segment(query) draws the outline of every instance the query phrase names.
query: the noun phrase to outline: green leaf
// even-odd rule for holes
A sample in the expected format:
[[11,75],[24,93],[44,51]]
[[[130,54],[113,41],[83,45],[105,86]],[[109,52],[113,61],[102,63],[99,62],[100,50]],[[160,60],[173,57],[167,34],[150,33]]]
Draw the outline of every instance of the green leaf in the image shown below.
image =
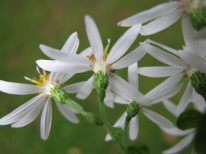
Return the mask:
[[202,118],[202,113],[199,112],[199,111],[192,109],[188,109],[190,110],[187,110],[180,114],[180,116],[178,118],[176,123],[178,128],[182,130],[184,130],[192,128],[197,128],[200,121],[201,116]]
[[149,154],[150,153],[148,148],[145,144],[141,142],[138,142],[134,144],[129,146],[127,150],[128,150],[128,154]]
[[206,115],[205,113],[202,117],[198,126],[198,128],[195,138],[195,143],[194,145],[196,152],[201,153],[206,153]]

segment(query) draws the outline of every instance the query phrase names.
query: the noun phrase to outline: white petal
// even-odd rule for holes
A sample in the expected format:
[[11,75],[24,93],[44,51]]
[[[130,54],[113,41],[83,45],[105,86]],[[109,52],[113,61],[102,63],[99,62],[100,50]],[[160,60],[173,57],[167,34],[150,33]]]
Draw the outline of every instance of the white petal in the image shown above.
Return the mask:
[[45,140],[48,138],[50,131],[51,127],[52,115],[52,108],[51,97],[48,97],[45,104],[43,109],[42,112],[40,126],[41,138]]
[[193,89],[191,82],[189,82],[183,95],[178,105],[177,104],[176,112],[178,115],[184,110],[189,103],[190,96],[192,95]]
[[94,74],[93,76],[89,78],[79,90],[77,96],[75,97],[82,99],[86,99],[89,95],[94,87]]
[[176,105],[172,102],[169,100],[165,100],[164,99],[163,104],[167,109],[169,112],[170,110],[170,114],[171,113],[176,117],[178,117],[178,114],[176,112]]
[[[113,126],[114,127],[120,126],[121,127],[124,129],[125,121],[127,114],[125,111],[121,116],[116,122]],[[110,135],[111,134],[107,134],[105,138],[105,141],[108,141],[112,139]]]
[[119,69],[127,67],[140,60],[146,53],[141,47],[140,45],[139,47],[134,50],[122,58],[120,59],[111,66],[111,69]]
[[141,67],[136,70],[136,72],[142,75],[150,77],[166,77],[175,75],[180,73],[184,71],[186,69],[177,67],[163,66],[152,66],[150,67]]
[[206,108],[206,104],[204,98],[196,92],[195,91],[193,88],[193,93],[191,97],[190,98],[190,102],[195,102],[193,103],[195,108],[199,111],[203,113],[204,113]]
[[121,26],[131,26],[139,23],[143,23],[164,15],[168,13],[172,12],[177,9],[178,9],[181,4],[180,2],[166,2],[168,3],[164,3],[156,6],[150,9],[136,14],[124,20],[119,22],[118,25]]
[[[144,97],[144,95],[128,83],[120,77],[115,74],[111,73],[110,72],[109,79],[109,85],[112,91],[116,92],[114,93],[118,92],[118,90],[122,92],[124,94],[129,98],[138,102],[140,102],[140,99]],[[145,102],[142,101],[141,103],[144,105],[145,105],[149,106],[150,104],[150,100],[145,98]]]
[[184,49],[184,50],[193,52],[196,55],[200,56],[201,58],[205,58],[205,54],[206,54],[205,50],[206,48],[206,44],[204,39],[200,40],[202,39],[195,39],[196,35],[197,37],[198,32],[192,27],[191,22],[189,16],[187,16],[185,15],[183,19],[183,30],[184,38],[186,46]]
[[71,107],[66,104],[61,104],[57,102],[56,103],[56,104],[59,110],[65,118],[74,123],[78,123],[80,121],[78,119],[71,109]]
[[138,90],[139,88],[138,73],[135,72],[135,71],[138,67],[138,63],[137,62],[128,67],[128,80],[131,85]]
[[155,20],[143,26],[141,30],[140,31],[141,35],[149,35],[154,34],[158,32],[163,30],[171,25],[175,22],[182,16],[185,11],[185,9],[181,9],[177,10],[168,14],[158,18]]
[[117,95],[115,95],[114,100],[115,103],[124,104],[128,104],[129,102],[129,101],[121,96],[121,97]]
[[93,52],[95,57],[98,62],[101,62],[103,58],[103,46],[100,34],[98,29],[93,19],[88,15],[86,15],[85,18],[85,23],[87,35]]
[[129,134],[130,138],[132,141],[136,140],[136,139],[138,135],[138,129],[139,131],[138,122],[138,116],[136,116],[132,118],[129,124]]
[[10,82],[0,80],[0,91],[5,93],[17,95],[20,95],[33,94],[41,91],[45,89],[44,88],[40,86],[34,85],[24,84],[20,83]]
[[54,49],[45,45],[40,44],[39,46],[43,53],[49,57],[53,59],[58,60],[64,62],[72,63],[74,62],[78,62],[80,64],[85,64],[90,65],[92,62],[87,58],[80,55],[68,52],[60,52],[60,50]]
[[168,89],[171,89],[173,87],[180,81],[184,74],[180,74],[173,76],[167,79],[163,82],[154,88],[145,95],[146,97],[151,98],[157,97],[158,93],[160,93],[160,91],[163,92]]
[[43,100],[38,101],[34,102],[37,104],[35,108],[34,106],[32,109],[31,108],[27,114],[26,114],[16,122],[15,123],[11,125],[11,127],[16,128],[22,127],[30,123],[35,119],[36,119],[36,118],[39,114],[43,107],[45,103],[45,97],[43,97]]
[[170,128],[174,127],[174,125],[168,120],[162,116],[148,109],[144,108],[142,108],[142,110],[146,117],[147,117],[152,121],[158,125],[163,127]]
[[187,66],[187,64],[183,61],[177,57],[160,49],[151,45],[150,45],[147,43],[141,43],[141,45],[146,51],[148,53],[158,60],[166,64],[170,65],[174,67],[181,67],[186,68]]
[[78,54],[84,57],[90,56],[92,53],[92,49],[93,48],[89,47],[87,48],[80,53]]
[[89,70],[93,70],[92,69],[89,65],[82,65],[77,63],[75,64],[71,64],[67,63],[54,60],[37,60],[36,62],[38,66],[45,70],[53,72],[66,73],[77,73],[84,72]]
[[151,40],[149,38],[147,41],[160,47],[168,51],[169,51],[174,54],[177,55],[177,50],[174,49],[165,45],[159,43]]
[[74,74],[72,73],[67,73],[69,74],[64,74],[66,75],[62,76],[62,78],[59,78],[59,84],[63,84],[64,83],[71,78]]
[[204,27],[200,29],[197,34],[194,38],[198,40],[202,39],[205,40],[206,38],[206,27]]
[[183,86],[183,83],[182,83],[177,86],[170,89],[166,89],[165,91],[160,91],[161,94],[157,97],[156,95],[156,98],[152,98],[155,99],[150,103],[153,104],[154,104],[170,98],[177,94]]
[[162,130],[163,131],[168,134],[175,136],[184,136],[194,131],[196,129],[193,129],[181,130],[176,127],[168,128],[160,127]]
[[10,113],[0,119],[0,125],[5,125],[13,123],[24,117],[24,116],[30,112],[31,112],[32,109],[37,107],[41,102],[45,101],[45,99],[47,95],[46,96],[43,92],[43,94],[38,95],[22,105]]
[[63,89],[68,93],[77,93],[82,86],[87,82],[85,81],[81,82],[80,82],[73,84],[67,85],[69,86],[65,86],[61,89]]
[[194,139],[194,133],[192,133],[190,134],[183,139],[174,146],[171,148],[162,152],[165,154],[170,154],[179,152],[181,150],[187,146],[188,146],[189,143],[192,142],[193,138]]
[[[76,49],[78,48],[79,44],[79,40],[78,37],[77,32],[75,32],[71,34],[65,43],[61,50],[61,51],[71,53],[76,53]],[[77,45],[77,48],[76,47]]]
[[206,59],[203,59],[199,57],[188,51],[180,50],[179,49],[178,54],[186,63],[195,68],[205,73],[206,73]]
[[113,93],[111,91],[109,87],[109,85],[106,90],[106,94],[104,100],[105,105],[106,105],[111,108],[115,107],[114,106],[113,101],[114,103],[114,97],[115,97]]
[[106,63],[109,64],[113,63],[114,62],[120,58],[129,48],[135,40],[139,33],[140,27],[141,29],[141,24],[137,25],[136,25],[128,29],[117,41],[113,46],[110,51],[106,60]]

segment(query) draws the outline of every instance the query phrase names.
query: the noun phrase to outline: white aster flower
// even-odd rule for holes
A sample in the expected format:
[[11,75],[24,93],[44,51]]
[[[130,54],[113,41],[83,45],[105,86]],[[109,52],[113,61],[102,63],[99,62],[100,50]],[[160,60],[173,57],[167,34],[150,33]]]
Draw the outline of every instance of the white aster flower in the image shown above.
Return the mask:
[[[65,84],[63,83],[68,80],[73,74],[58,73],[52,72],[48,75],[44,70],[42,75],[37,66],[37,70],[40,75],[40,80],[34,79],[30,79],[26,77],[25,78],[38,85],[34,85],[19,83],[9,82],[0,80],[0,91],[10,94],[19,95],[25,95],[29,94],[38,93],[38,95],[16,109],[7,115],[0,119],[0,125],[5,125],[12,124],[11,126],[14,128],[22,127],[32,122],[39,114],[42,111],[40,126],[40,130],[42,139],[46,140],[48,138],[51,126],[52,116],[52,99],[50,89],[57,85],[61,87]],[[79,121],[75,114],[75,113],[79,113],[69,106],[65,104],[61,104],[56,101],[56,104],[61,113],[70,121],[74,123],[78,123]],[[69,53],[75,52],[79,44],[79,41],[77,37],[77,33],[75,32],[70,36],[65,44],[62,48],[61,52],[71,52]],[[63,87],[64,90],[69,93],[74,93],[78,91],[78,87],[81,87],[84,82],[79,83]],[[71,100],[70,101],[81,108],[78,104]]]
[[[97,27],[93,19],[89,15],[85,15],[85,23],[87,35],[91,46],[91,48],[89,48],[84,52],[88,53],[83,55],[81,54],[74,54],[58,52],[58,50],[48,47],[44,45],[40,45],[40,47],[45,54],[51,58],[58,60],[59,61],[47,60],[38,60],[37,63],[40,67],[46,70],[57,72],[68,72],[78,73],[88,71],[92,71],[95,73],[101,71],[109,76],[109,85],[106,91],[106,96],[105,101],[108,106],[112,107],[113,105],[112,97],[110,89],[110,84],[111,82],[119,84],[123,79],[112,73],[114,70],[123,68],[128,66],[134,63],[139,60],[144,56],[146,52],[140,47],[137,48],[125,56],[123,58],[119,59],[129,48],[135,40],[138,35],[139,31],[141,27],[141,24],[132,27],[124,33],[112,47],[109,53],[107,51],[110,40],[109,42],[105,50],[104,50],[102,41]],[[89,95],[91,91],[94,87],[94,74],[91,78],[86,81],[85,85],[83,85],[78,94],[77,97],[84,99]],[[136,94],[140,99],[142,95],[139,93]]]
[[[145,97],[149,99],[151,104],[155,104],[169,98],[173,96],[181,89],[183,85],[181,84],[175,87],[173,86],[178,83],[181,78],[180,74],[177,81],[174,77],[172,77],[166,80],[146,94]],[[131,98],[129,94],[138,91],[138,75],[135,71],[137,68],[137,63],[134,64],[128,67],[128,75],[129,85],[127,82],[127,88],[128,86],[127,94],[124,89],[116,88],[112,90],[118,95],[115,95],[115,97],[114,102],[122,104],[130,104],[130,103],[135,100]],[[145,108],[140,99],[139,103],[140,109],[146,117],[147,117],[152,121],[158,125],[164,127],[169,128],[174,126],[171,122],[162,116],[146,108]],[[132,118],[129,124],[129,135],[131,140],[135,140],[137,138],[139,125],[138,122],[138,115],[136,115],[136,116]],[[123,114],[117,121],[114,125],[114,127],[120,126],[120,127],[124,128],[125,122],[125,121],[127,114],[125,111]],[[111,137],[108,133],[105,139],[106,141],[111,140]]]
[[[177,153],[185,148],[192,142],[194,138],[196,133],[196,129],[181,130],[176,127],[170,128],[160,127],[164,132],[170,135],[177,136],[183,136],[188,135],[185,137],[175,145],[172,147],[162,152],[164,154],[166,154]],[[164,106],[176,117],[180,116],[178,115],[180,114],[176,112],[176,105],[170,101],[168,100],[164,100],[166,101],[163,101]],[[194,103],[194,107],[199,111],[203,113],[204,113],[205,105],[200,108],[201,107],[197,106],[197,103]],[[194,147],[193,148],[192,154],[196,154]],[[193,102],[192,100],[191,102]]]
[[[136,14],[128,18],[123,20],[118,23],[119,26],[132,26],[138,24],[147,23],[145,22],[152,21],[141,27],[140,31],[141,35],[149,35],[154,34],[168,27],[174,23],[181,17],[185,15],[189,17],[189,15],[192,11],[195,8],[202,7],[206,6],[206,1],[204,0],[175,0],[173,1],[167,2],[156,6],[150,9]],[[184,25],[183,28],[184,30]]]
[[[202,40],[195,40],[191,37],[195,35],[195,31],[190,24],[188,24],[189,20],[188,17],[184,17],[186,18],[183,18],[183,25],[185,25],[184,34],[184,36],[186,47],[184,47],[184,50],[180,50],[178,51],[176,50],[156,42],[149,40],[146,41],[154,44],[176,55],[176,56],[173,55],[162,50],[147,43],[142,43],[141,45],[145,50],[146,51],[155,58],[164,63],[169,65],[171,66],[165,66],[155,67],[157,66],[150,67],[146,67],[138,68],[137,71],[140,74],[151,77],[163,77],[174,76],[175,78],[181,74],[183,76],[190,78],[193,73],[199,70],[205,73],[206,73],[206,62],[205,57],[206,45],[204,41]],[[185,91],[178,105],[177,110],[178,113],[181,113],[185,108],[191,100],[201,106],[203,105],[205,101],[204,100],[202,96],[195,92],[193,87],[191,83],[191,81],[190,80]]]

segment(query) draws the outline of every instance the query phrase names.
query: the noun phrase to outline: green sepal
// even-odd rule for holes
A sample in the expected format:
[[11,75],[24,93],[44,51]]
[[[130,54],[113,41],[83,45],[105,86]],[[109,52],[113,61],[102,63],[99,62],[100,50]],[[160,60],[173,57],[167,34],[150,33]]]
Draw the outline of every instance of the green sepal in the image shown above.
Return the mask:
[[117,127],[113,127],[114,129],[115,136],[116,135],[122,135],[124,131],[122,128],[123,127],[118,126]]
[[200,94],[206,101],[206,74],[199,71],[195,72],[194,72],[190,78],[192,85],[197,93]]
[[149,154],[150,152],[148,148],[145,144],[141,142],[138,142],[132,145],[128,146],[127,151],[128,154]]
[[104,123],[104,122],[101,117],[93,113],[89,112],[87,112],[87,115],[86,113],[85,117],[89,123],[91,123],[97,125],[103,125]]
[[50,89],[50,92],[53,99],[55,99],[55,101],[61,103],[61,104],[65,104],[65,100],[68,99],[68,95],[66,91],[64,90],[59,86],[55,85],[55,87]]
[[203,153],[205,154],[206,152],[206,114],[204,114],[201,118],[200,122],[198,126],[197,132],[195,136],[195,144],[194,142],[195,151],[199,153]]
[[101,88],[102,89],[106,90],[107,87],[109,83],[108,76],[107,74],[103,74],[102,71],[98,71],[100,72],[95,73],[94,80],[94,86],[98,92]]
[[180,115],[177,120],[176,124],[179,129],[184,130],[193,128],[197,128],[200,121],[201,116],[202,118],[202,113],[199,112],[199,111],[192,109],[188,109],[190,110],[187,110],[180,114]]
[[131,118],[136,116],[139,112],[141,108],[139,103],[135,102],[136,101],[131,101],[128,106],[127,109],[127,115],[131,120]]
[[200,7],[198,8],[194,8],[192,12],[189,14],[192,25],[196,30],[200,30],[202,28],[206,26],[206,8],[204,7]]

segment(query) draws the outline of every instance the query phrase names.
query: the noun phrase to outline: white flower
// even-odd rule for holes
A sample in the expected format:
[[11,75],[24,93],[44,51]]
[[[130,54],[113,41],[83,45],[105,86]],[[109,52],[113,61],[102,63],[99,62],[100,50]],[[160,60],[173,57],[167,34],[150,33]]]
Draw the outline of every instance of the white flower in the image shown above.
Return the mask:
[[[146,94],[145,97],[150,99],[150,103],[153,104],[160,102],[173,96],[181,89],[182,85],[183,84],[177,85],[179,86],[174,87],[179,81],[181,78],[181,76],[179,76],[179,80],[177,80],[173,77],[170,78],[166,80]],[[115,97],[114,102],[122,104],[128,104],[132,101],[133,101],[129,94],[138,91],[138,75],[135,71],[137,68],[137,63],[134,64],[128,67],[128,79],[130,84],[127,83],[129,88],[127,91],[123,89],[114,88],[113,91],[118,95],[115,95]],[[145,107],[140,100],[139,102],[138,102],[141,108],[140,110],[152,121],[158,125],[168,128],[175,126],[172,123],[162,116],[146,108]],[[129,135],[131,140],[135,140],[137,138],[138,132],[138,115],[136,115],[136,116],[132,118],[129,124]],[[125,122],[125,121],[127,114],[125,111],[123,114],[117,121],[114,125],[114,127],[120,126],[120,127],[124,128]],[[111,137],[108,133],[105,139],[106,141],[111,140]]]
[[[182,140],[172,147],[171,148],[164,151],[162,152],[165,154],[167,154],[176,153],[180,151],[190,144],[193,140],[195,136],[196,132],[196,129],[190,129],[182,131],[176,127],[170,128],[159,127],[166,133],[175,136],[183,136],[187,135],[186,137],[182,139]],[[164,100],[166,101],[163,101],[164,106],[176,117],[180,116],[178,115],[180,114],[176,112],[176,106],[175,104],[168,100]],[[198,103],[194,103],[196,109],[203,113],[205,108],[205,104],[203,105],[201,109],[200,107],[196,105]],[[193,150],[192,153],[194,154],[196,153],[193,146]],[[191,102],[193,102],[192,100]]]
[[[202,72],[206,73],[206,61],[205,57],[206,45],[204,41],[202,40],[196,40],[192,39],[192,36],[194,36],[196,32],[195,31],[189,23],[188,25],[189,19],[190,18],[187,17],[183,18],[183,24],[185,27],[184,31],[184,36],[186,47],[184,47],[184,50],[180,50],[178,51],[176,50],[156,42],[149,40],[145,42],[150,42],[174,54],[175,55],[173,55],[162,50],[147,43],[142,43],[141,46],[151,55],[155,58],[164,63],[169,65],[171,66],[167,66],[155,67],[157,66],[150,67],[146,67],[138,68],[137,71],[140,74],[151,77],[160,77],[177,76],[181,75],[190,78],[192,74],[198,70],[202,71]],[[185,91],[178,105],[177,110],[178,113],[181,113],[185,108],[192,99],[195,103],[196,103],[204,105],[204,100],[202,96],[196,93],[193,88],[191,82],[189,82]],[[178,56],[173,56],[176,55]]]
[[[65,53],[61,53],[56,50],[46,46],[42,44],[40,47],[45,54],[51,58],[58,60],[59,61],[47,60],[38,60],[37,63],[40,67],[46,70],[57,72],[68,72],[78,73],[91,70],[95,73],[101,71],[109,76],[109,85],[106,91],[106,96],[105,101],[108,106],[112,107],[113,105],[112,97],[110,89],[110,83],[114,82],[119,85],[122,79],[116,75],[112,73],[114,70],[123,68],[128,66],[134,63],[139,60],[144,56],[146,52],[140,47],[137,48],[122,58],[118,59],[125,53],[135,40],[138,35],[139,31],[141,27],[141,24],[132,27],[124,33],[112,47],[109,53],[107,53],[109,42],[108,44],[105,50],[104,50],[102,41],[97,27],[94,21],[90,16],[86,15],[85,18],[86,31],[91,47],[86,50],[86,56],[82,55],[73,54]],[[77,96],[82,99],[86,98],[94,87],[94,74],[83,86],[80,90]],[[137,95],[140,99],[142,96],[142,94],[138,93],[134,95]]]
[[[50,91],[50,88],[52,88],[56,85],[61,86],[65,85],[63,83],[69,79],[73,74],[58,73],[52,72],[47,75],[45,70],[42,75],[38,69],[37,69],[40,75],[40,80],[34,79],[30,79],[26,77],[25,78],[38,85],[33,85],[18,83],[4,81],[0,80],[0,91],[10,94],[19,95],[25,95],[29,94],[38,93],[38,95],[16,109],[7,115],[0,119],[0,125],[5,125],[12,124],[11,126],[14,128],[22,127],[32,122],[39,114],[42,111],[40,126],[40,130],[42,139],[46,140],[48,138],[51,126],[52,114],[52,99]],[[75,114],[75,113],[79,113],[69,106],[65,104],[61,104],[56,101],[56,104],[61,113],[70,121],[74,123],[78,123],[79,121]],[[76,47],[78,47],[79,41],[77,37],[77,33],[75,31],[68,39],[61,51],[64,52],[76,52]],[[74,93],[78,90],[78,86],[81,87],[84,82],[79,83],[63,87],[64,90],[69,93]],[[76,105],[81,108],[78,104],[71,100],[70,101]]]
[[[151,20],[153,20],[142,27],[141,32],[140,30],[141,35],[150,35],[158,32],[168,27],[174,23],[181,17],[184,15],[189,16],[189,15],[193,9],[198,7],[201,6],[206,5],[206,1],[200,0],[175,0],[173,1],[167,2],[156,6],[150,9],[136,14],[128,18],[123,20],[118,23],[119,26],[131,26],[147,22]],[[183,28],[184,30],[184,25]]]

